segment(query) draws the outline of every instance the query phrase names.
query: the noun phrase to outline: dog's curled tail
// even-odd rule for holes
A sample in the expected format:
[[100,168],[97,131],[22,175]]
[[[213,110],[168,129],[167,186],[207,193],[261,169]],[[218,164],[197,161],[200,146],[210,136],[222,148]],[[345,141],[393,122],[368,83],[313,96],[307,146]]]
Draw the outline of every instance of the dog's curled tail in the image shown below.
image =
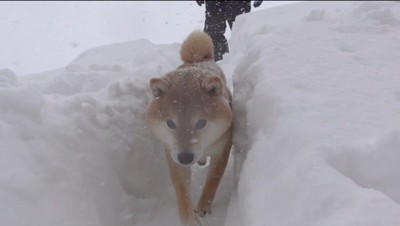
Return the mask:
[[210,36],[206,33],[200,30],[196,30],[191,33],[182,44],[180,52],[181,58],[183,62],[188,63],[192,63],[205,61],[214,60],[214,49],[213,42]]

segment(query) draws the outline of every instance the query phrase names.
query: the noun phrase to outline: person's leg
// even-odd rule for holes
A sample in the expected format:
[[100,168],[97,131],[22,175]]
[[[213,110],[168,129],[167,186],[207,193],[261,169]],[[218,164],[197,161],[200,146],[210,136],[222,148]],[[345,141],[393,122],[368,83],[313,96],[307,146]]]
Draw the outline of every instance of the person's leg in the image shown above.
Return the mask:
[[210,35],[213,41],[214,45],[214,53],[215,61],[221,60],[224,53],[229,52],[227,41],[224,35],[226,27],[226,21],[225,16],[223,11],[224,3],[226,2],[214,1],[206,1],[206,11],[204,31]]
[[230,1],[228,2],[229,6],[227,7],[226,16],[230,28],[232,31],[233,23],[235,20],[236,16],[240,15],[241,14],[247,13],[251,11],[251,1],[247,0],[248,1]]
[[235,22],[235,17],[231,18],[233,17],[231,17],[227,19],[228,25],[229,23],[230,30],[232,30],[233,24],[234,20]]

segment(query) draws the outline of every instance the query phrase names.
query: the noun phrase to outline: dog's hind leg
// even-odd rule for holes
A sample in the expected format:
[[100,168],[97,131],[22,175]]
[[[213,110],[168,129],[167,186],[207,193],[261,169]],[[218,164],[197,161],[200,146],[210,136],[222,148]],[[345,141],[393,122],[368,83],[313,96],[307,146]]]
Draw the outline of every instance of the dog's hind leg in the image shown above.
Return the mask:
[[[210,214],[211,212],[211,205],[214,199],[217,189],[224,174],[229,157],[231,147],[232,143],[230,139],[221,139],[226,141],[220,144],[220,148],[222,148],[221,152],[211,157],[211,159],[207,176],[206,183],[204,187],[203,191],[198,203],[195,211],[200,217],[204,217],[207,213]],[[227,136],[230,136],[230,132],[228,132]]]
[[170,155],[169,151],[165,152],[167,158],[169,169],[170,176],[175,190],[178,209],[180,218],[182,225],[187,226],[201,226],[201,223],[197,217],[193,210],[193,205],[191,199],[190,191],[191,187],[191,171],[190,167],[185,167],[180,165],[173,160]]

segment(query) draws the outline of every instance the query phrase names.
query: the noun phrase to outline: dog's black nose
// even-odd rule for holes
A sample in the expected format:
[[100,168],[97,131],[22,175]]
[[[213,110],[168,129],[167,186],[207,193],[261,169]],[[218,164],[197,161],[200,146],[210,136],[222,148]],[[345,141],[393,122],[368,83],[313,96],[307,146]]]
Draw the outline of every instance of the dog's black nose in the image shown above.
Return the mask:
[[192,163],[194,158],[194,154],[191,152],[182,152],[178,154],[178,161],[182,164],[187,165]]

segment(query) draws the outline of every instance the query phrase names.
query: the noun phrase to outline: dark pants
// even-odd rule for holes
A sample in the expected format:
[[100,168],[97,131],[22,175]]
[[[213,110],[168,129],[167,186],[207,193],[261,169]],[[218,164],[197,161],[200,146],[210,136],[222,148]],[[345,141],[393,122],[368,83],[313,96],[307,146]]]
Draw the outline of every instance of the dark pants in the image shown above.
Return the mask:
[[204,31],[210,35],[213,40],[214,44],[214,51],[215,61],[221,60],[224,53],[229,52],[229,49],[226,37],[224,35],[226,28],[226,23],[227,21],[231,30],[232,30],[233,23],[237,15],[250,12],[251,8],[250,1],[206,1],[206,11]]

